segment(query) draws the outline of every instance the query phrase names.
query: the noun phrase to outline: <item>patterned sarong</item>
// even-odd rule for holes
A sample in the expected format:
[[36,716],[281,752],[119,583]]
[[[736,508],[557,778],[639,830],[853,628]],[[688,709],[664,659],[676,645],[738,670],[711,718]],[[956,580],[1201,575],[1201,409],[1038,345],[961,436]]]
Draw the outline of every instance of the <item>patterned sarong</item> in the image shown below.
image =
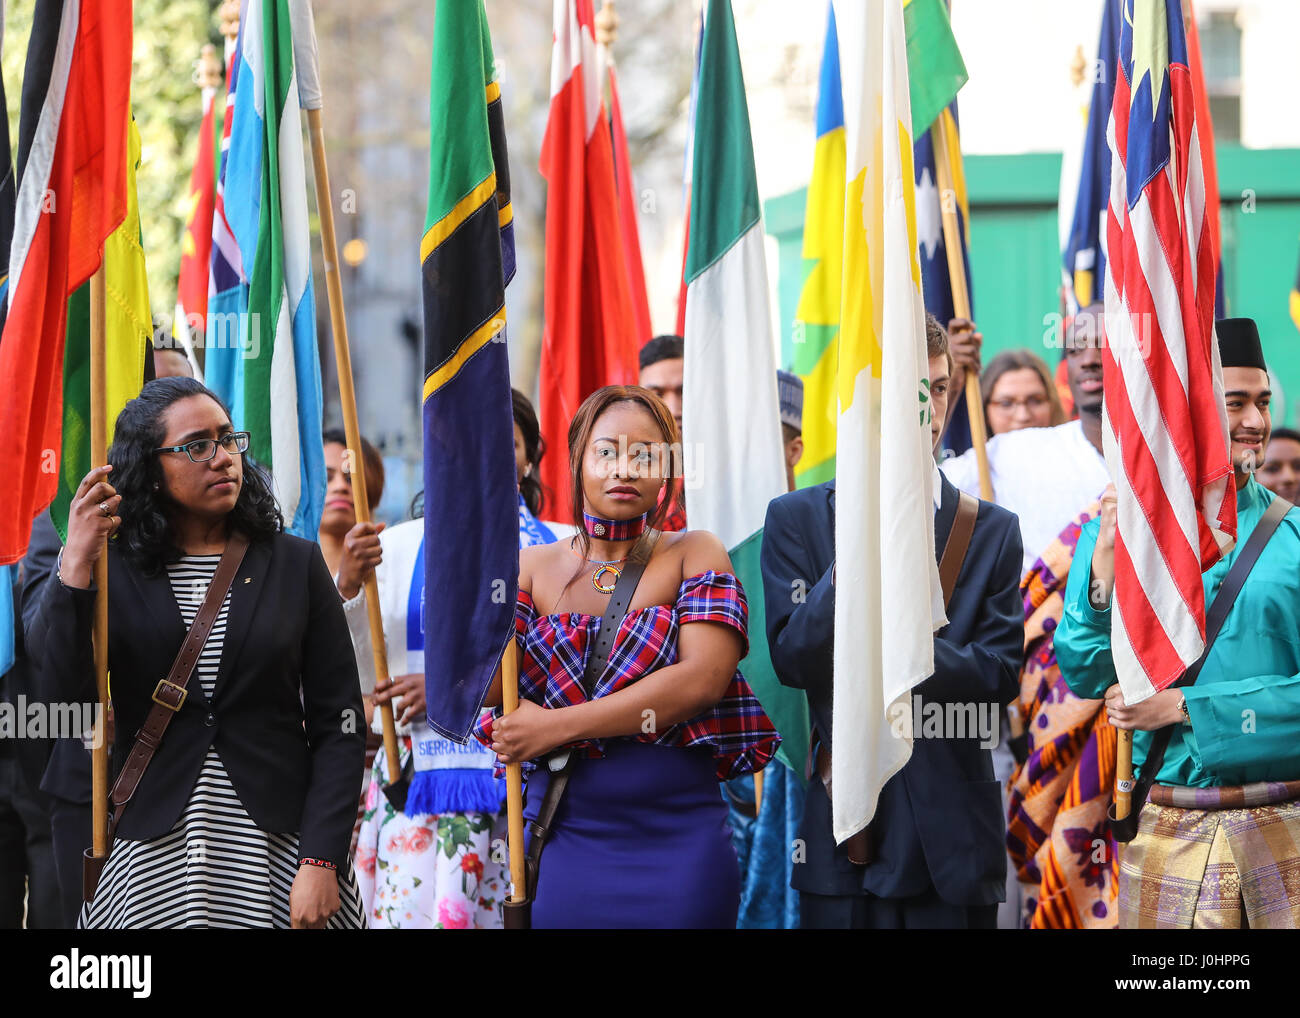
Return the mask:
[[1066,581],[1082,525],[1100,512],[1096,502],[1071,522],[1023,578],[1021,588],[1025,611],[1025,663],[1021,676],[1020,708],[1026,721],[1028,757],[1012,776],[1008,813],[1007,846],[1025,890],[1025,928],[1115,928],[1117,884],[1116,844],[1110,832],[1107,813],[1114,787],[1116,734],[1098,700],[1081,700],[1070,691],[1056,662],[1053,639],[1062,615]]
[[[1153,787],[1150,803],[1143,809],[1136,838],[1124,849],[1120,862],[1119,914],[1121,928],[1159,929],[1218,928],[1300,929],[1300,800],[1300,782],[1272,782],[1244,786],[1202,789]],[[1173,801],[1202,803],[1199,809],[1160,804]],[[1243,808],[1232,808],[1238,803],[1259,803]]]

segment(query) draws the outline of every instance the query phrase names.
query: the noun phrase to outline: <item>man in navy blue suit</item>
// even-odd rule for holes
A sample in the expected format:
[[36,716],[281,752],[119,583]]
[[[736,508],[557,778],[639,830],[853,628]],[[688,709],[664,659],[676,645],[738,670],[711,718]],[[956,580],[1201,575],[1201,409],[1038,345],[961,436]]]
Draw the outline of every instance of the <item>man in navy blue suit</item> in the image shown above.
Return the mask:
[[[769,505],[761,554],[771,660],[782,683],[806,691],[814,730],[813,768],[790,883],[799,893],[804,928],[995,928],[997,903],[1005,899],[1005,825],[1000,788],[990,760],[1002,707],[1017,695],[1023,643],[1023,611],[1019,591],[1022,551],[1017,517],[992,503],[979,502],[973,531],[947,607],[948,625],[934,636],[935,673],[912,691],[914,745],[909,763],[884,785],[869,832],[839,846],[832,837],[829,780],[835,734],[831,727],[834,620],[834,535],[835,481],[779,496]],[[952,362],[943,326],[927,315],[927,342],[934,417],[931,436],[937,450],[946,416]],[[935,533],[937,561],[957,517],[959,493],[935,468]]]

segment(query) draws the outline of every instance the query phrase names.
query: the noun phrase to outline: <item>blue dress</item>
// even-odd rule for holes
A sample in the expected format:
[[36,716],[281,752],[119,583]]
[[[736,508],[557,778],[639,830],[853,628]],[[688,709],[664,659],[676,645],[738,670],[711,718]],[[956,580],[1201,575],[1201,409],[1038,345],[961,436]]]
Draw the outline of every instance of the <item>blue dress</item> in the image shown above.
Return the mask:
[[[542,857],[532,916],[533,928],[735,928],[740,894],[740,876],[725,805],[719,796],[711,752],[702,748],[676,748],[622,739],[608,741],[604,758],[577,758]],[[533,821],[552,775],[544,766],[533,771],[528,780],[525,818]]]
[[[541,860],[532,916],[534,928],[735,928],[740,894],[740,877],[725,806],[717,782],[763,767],[775,753],[781,739],[738,671],[718,704],[700,715],[655,733],[575,744],[571,775]],[[676,663],[679,626],[705,621],[728,626],[746,637],[747,607],[742,587],[731,574],[707,572],[683,581],[675,603],[634,610],[623,618],[609,660],[594,689],[595,698],[615,692],[655,670]],[[580,678],[602,619],[578,612],[537,616],[527,591],[520,591],[515,630],[521,643],[520,696],[548,708],[560,708],[584,701]],[[543,764],[527,777],[525,818],[534,820],[552,775]],[[490,741],[490,721],[484,735]]]

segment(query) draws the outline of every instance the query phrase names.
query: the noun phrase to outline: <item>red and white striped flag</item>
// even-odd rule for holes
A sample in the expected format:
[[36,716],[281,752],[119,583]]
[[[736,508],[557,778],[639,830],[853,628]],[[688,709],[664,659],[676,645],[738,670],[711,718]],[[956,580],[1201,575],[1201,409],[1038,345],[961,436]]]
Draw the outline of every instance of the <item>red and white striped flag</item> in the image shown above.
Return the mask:
[[1112,642],[1116,671],[1126,702],[1134,704],[1171,685],[1204,651],[1206,609],[1201,574],[1232,546],[1236,532],[1236,506],[1220,361],[1214,327],[1216,236],[1209,214],[1181,0],[1122,0],[1119,67],[1108,136],[1113,158],[1108,216],[1104,371],[1106,456],[1118,490]]

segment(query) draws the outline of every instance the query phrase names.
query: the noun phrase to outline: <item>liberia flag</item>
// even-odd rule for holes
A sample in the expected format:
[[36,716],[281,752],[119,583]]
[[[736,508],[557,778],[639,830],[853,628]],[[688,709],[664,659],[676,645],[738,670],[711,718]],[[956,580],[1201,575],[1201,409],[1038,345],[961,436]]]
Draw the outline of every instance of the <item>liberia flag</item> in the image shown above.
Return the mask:
[[566,450],[568,426],[582,401],[600,386],[637,382],[638,324],[627,273],[612,140],[602,98],[591,0],[554,0],[551,103],[539,166],[547,184],[544,332],[540,370],[540,411],[542,435],[552,452],[542,463],[542,482],[549,490],[553,515],[562,520],[571,514]]
[[1119,68],[1108,134],[1112,163],[1107,239],[1104,449],[1119,494],[1111,641],[1117,675],[1127,703],[1134,704],[1171,685],[1204,650],[1205,608],[1202,574],[1236,539],[1236,507],[1219,353],[1214,333],[1215,251],[1194,85],[1180,0],[1124,0],[1119,39]]
[[131,4],[98,0],[41,0],[35,8],[22,90],[18,155],[18,186],[9,269],[9,308],[0,345],[0,434],[0,475],[5,478],[5,497],[0,503],[0,564],[14,562],[25,554],[33,519],[53,500],[57,486],[57,456],[61,446],[64,348],[69,295],[88,279],[101,264],[104,241],[126,216],[127,131],[132,43]]

